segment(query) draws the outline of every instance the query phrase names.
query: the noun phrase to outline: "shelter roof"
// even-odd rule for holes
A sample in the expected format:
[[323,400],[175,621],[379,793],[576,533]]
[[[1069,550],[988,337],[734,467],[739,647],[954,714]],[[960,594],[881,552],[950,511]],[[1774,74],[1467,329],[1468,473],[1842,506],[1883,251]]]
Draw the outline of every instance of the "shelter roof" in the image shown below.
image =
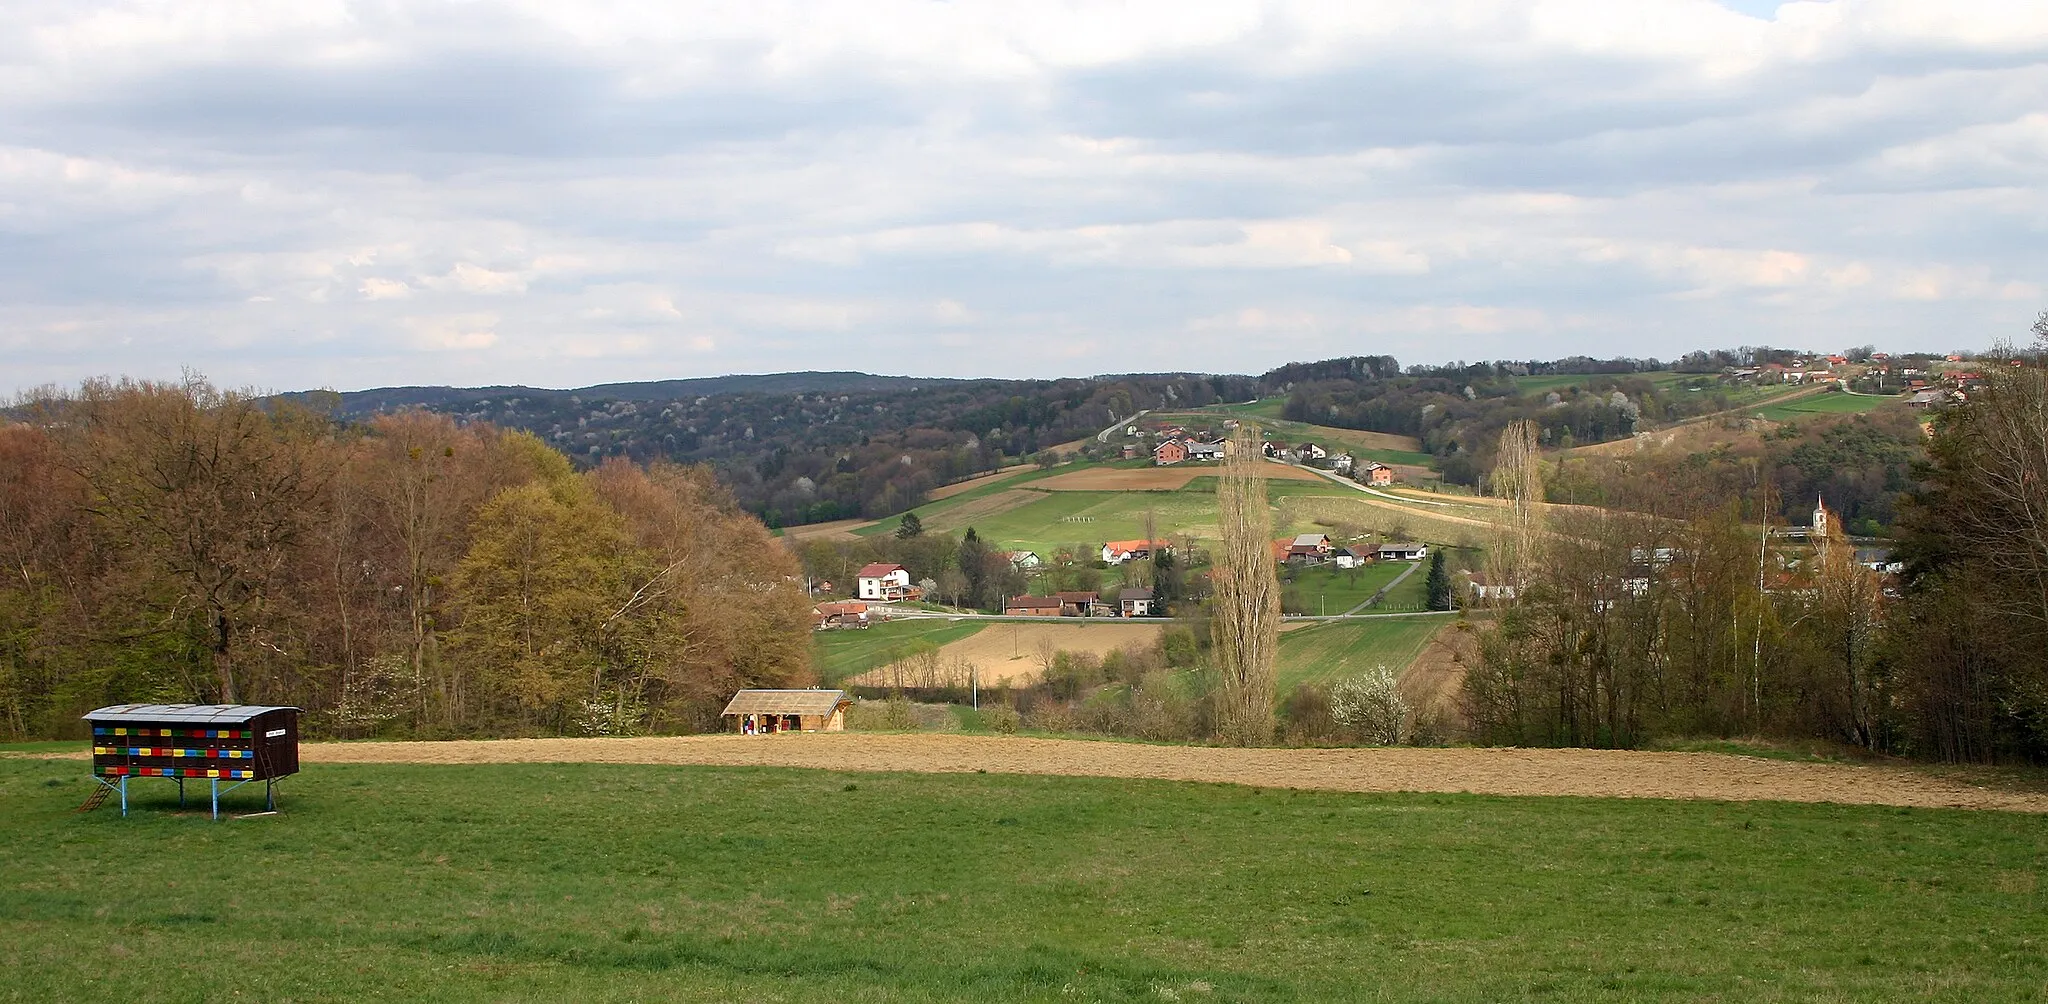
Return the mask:
[[99,722],[167,722],[202,724],[244,724],[265,713],[282,710],[297,711],[302,709],[289,706],[215,705],[179,704],[125,704],[100,708],[81,716],[83,720]]
[[830,716],[843,703],[848,703],[843,691],[811,689],[759,689],[737,691],[721,715],[756,714],[772,714]]

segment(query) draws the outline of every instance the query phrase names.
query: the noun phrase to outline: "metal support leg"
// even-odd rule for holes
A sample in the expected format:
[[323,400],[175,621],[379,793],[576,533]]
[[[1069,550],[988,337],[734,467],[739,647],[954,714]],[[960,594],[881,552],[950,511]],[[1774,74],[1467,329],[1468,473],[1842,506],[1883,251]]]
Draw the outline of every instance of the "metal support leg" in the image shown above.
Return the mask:
[[179,806],[181,810],[186,807],[186,794],[183,776],[174,779],[177,785],[179,800]]
[[210,779],[212,791],[212,819],[218,820],[218,810],[219,786],[217,778]]
[[125,818],[128,814],[127,785],[128,777],[124,775],[120,778],[119,785],[119,789],[122,817]]
[[266,811],[275,811],[274,784],[274,779],[266,779]]

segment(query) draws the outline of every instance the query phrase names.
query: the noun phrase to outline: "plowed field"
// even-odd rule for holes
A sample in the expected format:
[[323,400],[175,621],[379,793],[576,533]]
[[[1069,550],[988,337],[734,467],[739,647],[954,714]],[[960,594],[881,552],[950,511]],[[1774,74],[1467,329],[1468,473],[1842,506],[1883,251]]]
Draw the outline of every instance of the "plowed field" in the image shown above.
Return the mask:
[[1240,749],[1011,737],[837,733],[742,736],[308,744],[301,754],[306,763],[410,763],[589,762],[799,767],[859,771],[968,772],[1151,778],[1270,787],[1359,791],[1469,792],[1487,794],[1821,802],[2048,812],[2048,795],[1979,787],[1904,768],[1777,761],[1720,754],[1530,749]]

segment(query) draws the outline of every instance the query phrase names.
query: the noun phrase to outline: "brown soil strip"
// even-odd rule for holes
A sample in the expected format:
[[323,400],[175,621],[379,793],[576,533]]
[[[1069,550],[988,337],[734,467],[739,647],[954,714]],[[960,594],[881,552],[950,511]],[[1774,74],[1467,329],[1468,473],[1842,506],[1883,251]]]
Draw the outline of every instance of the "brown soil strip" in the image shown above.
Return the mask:
[[838,733],[650,738],[307,744],[301,754],[307,763],[413,763],[580,762],[800,767],[847,771],[970,772],[1145,778],[1323,790],[1461,792],[1524,796],[1573,796],[1817,802],[1984,809],[2048,813],[2048,794],[1990,789],[1897,767],[1787,762],[1719,754],[1537,749],[1238,749],[1012,737]]
[[[1077,618],[1072,622],[1012,622],[991,624],[972,636],[946,644],[938,650],[940,669],[950,683],[967,684],[967,665],[973,664],[980,684],[1020,683],[1043,672],[1050,651],[1085,652],[1100,656],[1127,646],[1145,647],[1154,644],[1166,625]],[[891,667],[881,666],[848,681],[865,686],[919,685],[896,679]]]
[[860,539],[852,531],[873,521],[858,518],[802,525],[785,528],[782,535],[787,540],[798,541],[813,539],[842,540],[855,540]]
[[993,472],[935,488],[928,492],[927,496],[930,501],[941,500],[1033,468],[1030,463],[1005,467]]

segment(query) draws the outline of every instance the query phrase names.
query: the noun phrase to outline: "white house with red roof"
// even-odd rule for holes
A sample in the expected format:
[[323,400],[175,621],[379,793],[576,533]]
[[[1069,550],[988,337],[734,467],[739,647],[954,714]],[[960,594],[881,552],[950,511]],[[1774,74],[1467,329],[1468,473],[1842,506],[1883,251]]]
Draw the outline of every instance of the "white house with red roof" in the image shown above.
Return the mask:
[[880,601],[911,600],[921,597],[921,591],[911,585],[910,575],[903,566],[895,564],[873,563],[861,568],[857,574],[857,595],[860,600]]

